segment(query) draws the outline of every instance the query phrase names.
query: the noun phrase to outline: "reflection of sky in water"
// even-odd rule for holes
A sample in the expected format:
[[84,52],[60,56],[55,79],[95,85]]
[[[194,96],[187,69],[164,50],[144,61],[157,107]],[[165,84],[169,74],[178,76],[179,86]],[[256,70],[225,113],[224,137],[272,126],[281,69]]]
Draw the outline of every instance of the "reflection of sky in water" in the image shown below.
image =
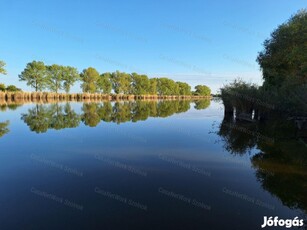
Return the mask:
[[[281,218],[291,218],[297,215],[296,211],[291,210],[282,204],[278,198],[263,189],[255,177],[255,170],[251,166],[250,157],[260,150],[253,149],[251,155],[238,156],[229,154],[224,148],[220,138],[216,133],[223,118],[222,103],[212,101],[210,106],[203,110],[196,110],[192,102],[189,112],[174,114],[166,118],[150,117],[146,121],[128,122],[119,124],[101,121],[96,127],[88,127],[81,122],[78,127],[59,130],[49,130],[45,133],[39,134],[30,131],[28,126],[20,119],[22,113],[26,112],[35,105],[25,105],[13,111],[0,112],[0,121],[10,120],[9,133],[0,139],[1,150],[0,159],[0,202],[2,207],[0,221],[6,227],[15,228],[19,220],[26,224],[32,223],[36,227],[48,225],[50,229],[61,226],[68,228],[77,228],[99,226],[120,228],[150,225],[149,229],[156,225],[179,229],[190,224],[196,229],[225,229],[225,226],[232,226],[236,229],[259,229],[264,215],[273,216],[277,215]],[[30,191],[32,187],[67,199],[83,206],[82,212],[39,196]],[[95,187],[139,202],[149,208],[145,212],[131,206],[94,192]],[[159,192],[159,187],[204,203],[211,206],[210,212]],[[226,189],[269,204],[274,210],[253,203],[225,192]],[[81,114],[82,103],[71,103],[73,110]],[[145,172],[146,176],[140,175],[136,172]],[[74,170],[83,174],[70,173]],[[65,171],[60,166],[71,169]],[[73,221],[67,224],[67,218]]]

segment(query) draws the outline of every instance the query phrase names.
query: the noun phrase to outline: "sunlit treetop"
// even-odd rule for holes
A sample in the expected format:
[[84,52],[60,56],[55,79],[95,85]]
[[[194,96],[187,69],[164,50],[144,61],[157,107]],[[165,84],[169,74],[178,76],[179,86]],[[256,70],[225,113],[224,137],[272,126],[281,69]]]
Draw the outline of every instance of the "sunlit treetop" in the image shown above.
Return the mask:
[[271,37],[264,42],[264,50],[259,53],[257,60],[263,72],[264,85],[269,86],[281,86],[285,80],[294,80],[296,77],[300,83],[307,81],[307,11],[304,9],[294,15],[286,22],[280,25],[277,29],[272,32]]

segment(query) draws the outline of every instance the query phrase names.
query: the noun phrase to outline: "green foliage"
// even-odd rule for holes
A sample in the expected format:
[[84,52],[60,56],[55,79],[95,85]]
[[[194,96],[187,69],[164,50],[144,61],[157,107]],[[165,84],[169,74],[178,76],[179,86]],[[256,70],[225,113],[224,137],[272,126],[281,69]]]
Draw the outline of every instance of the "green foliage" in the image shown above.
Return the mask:
[[110,94],[112,90],[115,94],[154,95],[164,95],[168,96],[175,95],[192,95],[191,88],[187,83],[181,82],[176,82],[171,79],[165,78],[155,78],[149,79],[147,75],[140,75],[136,73],[131,74],[118,71],[111,73],[107,72],[100,75],[97,70],[92,67],[85,69],[79,75],[76,68],[68,66],[63,66],[55,64],[46,67],[43,62],[38,62],[34,61],[27,64],[26,68],[19,76],[20,81],[26,81],[29,86],[35,88],[35,91],[41,91],[47,88],[51,91],[58,93],[61,90],[65,90],[66,94],[70,92],[71,87],[76,82],[80,80],[82,81],[81,87],[83,92],[92,93],[101,92],[105,94]]
[[240,79],[235,79],[233,82],[221,88],[221,97],[225,106],[228,107],[236,107],[238,110],[243,111],[249,111],[257,102],[257,98],[260,99],[258,95],[259,95],[258,86],[254,84],[250,83],[247,83]]
[[307,11],[301,11],[290,18],[287,22],[281,25],[271,34],[271,38],[264,42],[264,50],[259,53],[257,60],[263,72],[264,85],[260,88],[255,85],[246,83],[240,80],[237,80],[221,89],[221,96],[226,109],[228,108],[235,107],[237,111],[247,112],[257,108],[262,113],[262,117],[266,117],[269,112],[271,117],[275,111],[281,115],[286,117],[295,116],[307,116],[307,45],[306,41],[307,39]]
[[13,92],[21,91],[21,89],[16,87],[17,86],[11,85],[10,85],[6,87],[6,91]]
[[176,83],[179,87],[179,95],[189,95],[193,94],[191,92],[191,86],[189,84],[182,82],[176,82]]
[[41,91],[46,88],[48,81],[46,74],[47,74],[46,67],[43,62],[32,61],[30,64],[29,62],[23,72],[19,75],[19,79],[20,81],[24,81],[26,82],[28,86],[30,86],[35,89],[36,93],[37,91]]
[[1,91],[5,92],[3,91],[14,92],[21,91],[21,89],[16,87],[15,85],[4,86],[6,85],[2,83],[0,83],[0,91]]
[[290,79],[289,78],[285,80],[283,85],[278,88],[274,87],[268,89],[264,87],[261,90],[260,94],[268,101],[275,104],[279,111],[282,111],[284,115],[291,116],[307,116],[307,84],[299,84],[299,77],[294,77]]
[[73,86],[75,83],[76,82],[80,80],[80,76],[77,69],[73,67],[69,66],[64,66],[63,69],[63,88],[67,94],[68,92],[69,94],[71,86]]
[[47,86],[52,92],[56,92],[56,93],[63,88],[63,87],[64,67],[56,64],[54,64],[50,66],[47,66],[47,76],[48,80],[47,82]]
[[94,93],[97,91],[97,82],[99,78],[100,77],[98,71],[94,68],[90,67],[88,68],[83,70],[83,71],[80,75],[83,82],[81,85],[83,92]]
[[179,93],[179,86],[176,82],[171,79],[165,78],[159,78],[158,80],[157,87],[157,91],[159,95],[178,95]]
[[0,60],[0,74],[2,74],[6,75],[7,73],[4,67],[6,64],[6,63]]
[[100,77],[97,82],[99,90],[101,91],[105,94],[110,94],[112,89],[111,76],[112,78],[111,73],[104,73],[100,75]]
[[132,73],[132,93],[136,95],[141,95],[148,94],[150,91],[150,81],[146,75],[139,75],[136,73]]
[[208,86],[204,85],[199,85],[195,86],[195,93],[196,95],[205,96],[210,96],[211,94],[211,90]]
[[281,25],[271,34],[271,38],[266,40],[264,43],[264,50],[259,53],[257,60],[263,72],[264,84],[265,87],[270,87],[274,86],[278,87],[282,86],[287,78],[292,79],[296,76],[299,83],[307,82],[307,10],[302,10],[292,17],[286,22]]
[[127,94],[131,93],[131,85],[132,79],[130,74],[118,71],[114,72],[113,72],[111,76],[112,87],[113,89],[116,94]]
[[156,78],[151,78],[153,79],[149,79],[150,87],[149,86],[149,91],[148,93],[152,95],[156,95],[157,93],[157,89],[158,79]]
[[0,84],[0,91],[5,91],[6,89],[6,88],[5,84],[1,83]]
[[77,69],[73,67],[67,66],[62,66],[54,64],[54,65],[49,66],[47,67],[48,79],[48,88],[52,91],[58,93],[58,91],[63,89],[67,93],[69,93],[71,87],[76,81],[80,80],[80,76]]

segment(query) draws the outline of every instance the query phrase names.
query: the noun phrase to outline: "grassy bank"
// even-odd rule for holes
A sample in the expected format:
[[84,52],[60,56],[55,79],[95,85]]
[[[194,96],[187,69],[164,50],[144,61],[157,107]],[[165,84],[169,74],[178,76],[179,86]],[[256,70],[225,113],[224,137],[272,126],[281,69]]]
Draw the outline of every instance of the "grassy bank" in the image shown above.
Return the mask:
[[161,95],[135,95],[113,94],[106,94],[96,93],[92,94],[88,93],[74,93],[70,94],[62,93],[38,92],[0,92],[0,102],[14,102],[18,103],[37,102],[69,101],[84,101],[88,100],[105,101],[128,100],[176,100],[195,99],[212,98],[207,96],[186,95],[173,95],[169,96]]

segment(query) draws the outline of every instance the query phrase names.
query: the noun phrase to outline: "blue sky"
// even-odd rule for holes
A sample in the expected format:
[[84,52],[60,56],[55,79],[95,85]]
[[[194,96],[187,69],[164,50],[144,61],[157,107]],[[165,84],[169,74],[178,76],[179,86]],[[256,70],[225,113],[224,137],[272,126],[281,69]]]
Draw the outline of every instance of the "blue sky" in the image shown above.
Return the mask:
[[[77,67],[79,71],[90,66],[95,67],[99,72],[116,71],[135,72],[147,74],[151,77],[168,77],[173,79],[187,82],[193,86],[200,84],[205,84],[211,87],[214,92],[224,84],[238,77],[245,80],[261,84],[261,74],[255,60],[258,52],[262,50],[262,43],[278,25],[285,21],[300,9],[307,7],[306,0],[269,0],[248,1],[244,0],[228,1],[216,0],[212,1],[202,0],[177,1],[173,0],[151,0],[145,1],[137,0],[121,1],[117,0],[107,1],[92,0],[82,1],[65,1],[61,0],[43,1],[1,0],[0,17],[1,26],[0,59],[7,63],[8,76],[0,75],[0,82],[7,84],[14,84],[25,90],[32,90],[23,82],[18,81],[18,76],[29,61],[36,60],[43,61],[47,64],[62,64]],[[77,84],[72,91],[76,92],[80,91]]]

